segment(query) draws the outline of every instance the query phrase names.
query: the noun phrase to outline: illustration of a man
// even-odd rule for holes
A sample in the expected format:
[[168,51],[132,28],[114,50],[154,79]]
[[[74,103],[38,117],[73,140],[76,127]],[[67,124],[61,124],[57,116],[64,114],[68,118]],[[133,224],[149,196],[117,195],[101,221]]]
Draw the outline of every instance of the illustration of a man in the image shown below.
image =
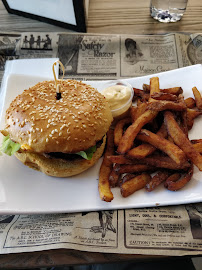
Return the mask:
[[31,33],[29,42],[30,48],[31,49],[33,49],[33,46],[35,42],[35,41],[34,37]]
[[46,38],[43,48],[46,49],[51,49],[51,42],[52,42],[48,34],[47,33]]
[[[114,227],[112,223],[114,210],[110,210],[108,211],[98,211],[98,215],[100,226],[92,226],[90,231],[96,233],[101,233],[103,239],[106,235],[106,233],[108,230],[114,232],[112,233],[116,233],[116,229]],[[84,216],[90,212],[85,212],[81,214]]]
[[36,48],[40,49],[41,43],[41,38],[42,37],[38,36],[36,42]]
[[23,40],[23,44],[22,47],[24,48],[28,48],[28,44],[29,42],[27,38],[27,36],[25,36]]

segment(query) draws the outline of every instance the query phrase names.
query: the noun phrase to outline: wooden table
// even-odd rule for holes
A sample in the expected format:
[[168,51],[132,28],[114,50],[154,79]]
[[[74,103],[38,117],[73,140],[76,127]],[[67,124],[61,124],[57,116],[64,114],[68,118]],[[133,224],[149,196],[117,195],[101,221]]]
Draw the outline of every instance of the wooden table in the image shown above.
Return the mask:
[[[182,20],[176,23],[164,24],[166,23],[159,23],[150,17],[149,8],[149,0],[140,1],[138,0],[90,0],[89,10],[88,25],[87,29],[89,33],[100,33],[135,34],[152,34],[172,32],[189,32],[191,33],[202,32],[202,0],[189,0],[187,10]],[[147,256],[135,255],[94,253],[71,250],[52,250],[40,252],[0,255],[0,268],[33,268],[80,264],[108,263],[113,262],[117,262],[133,260],[137,261],[159,259],[159,256]],[[69,32],[68,30],[33,20],[14,15],[8,14],[3,5],[0,1],[0,32],[9,32],[16,31],[20,32],[31,31]]]
[[[149,8],[150,0],[138,1],[140,0],[101,0],[90,0],[89,8],[88,25],[87,29],[89,33],[107,33],[130,34],[149,34],[173,32],[188,32],[193,33],[202,31],[202,0],[189,0],[186,12],[182,20],[176,23],[160,23],[151,18]],[[8,14],[0,0],[0,31],[40,31],[58,31],[69,32],[66,29],[29,19],[14,15]]]

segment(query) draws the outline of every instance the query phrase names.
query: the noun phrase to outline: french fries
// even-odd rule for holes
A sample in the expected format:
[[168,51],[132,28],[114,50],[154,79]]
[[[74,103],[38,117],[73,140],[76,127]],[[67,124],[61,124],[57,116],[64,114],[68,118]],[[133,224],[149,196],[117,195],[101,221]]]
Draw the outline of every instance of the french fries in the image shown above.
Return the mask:
[[168,156],[158,155],[150,155],[149,157],[143,158],[145,159],[138,161],[148,165],[153,166],[157,168],[162,168],[172,170],[186,170],[190,167],[190,163],[187,161],[181,165],[179,165],[169,157]]
[[186,109],[186,105],[182,103],[178,102],[178,103],[176,102],[164,100],[162,100],[156,101],[156,100],[149,103],[148,108],[149,110],[160,111],[171,110],[178,111],[182,111]]
[[133,122],[141,116],[147,109],[147,103],[142,103],[138,104],[136,108],[137,108],[136,113],[132,115],[131,114],[132,122]]
[[[178,123],[180,127],[186,136],[188,137],[188,127],[187,114],[187,110],[183,110],[185,111],[181,112],[180,119],[179,123]],[[186,105],[183,95],[179,95],[179,98],[180,102],[184,103],[185,105],[186,107]]]
[[164,115],[165,117],[165,123],[167,127],[169,133],[173,140],[184,152],[191,161],[197,166],[200,171],[202,171],[202,157],[199,152],[196,151],[192,144],[186,136],[182,131],[179,126],[175,120],[173,113],[169,111],[166,111]]
[[150,78],[150,97],[149,101],[152,101],[153,100],[152,95],[157,94],[160,92],[159,83],[159,78],[157,77],[154,77]]
[[159,92],[157,93],[153,93],[151,96],[151,98],[158,100],[162,100],[173,101],[177,101],[177,96],[173,94],[167,93]]
[[142,129],[139,133],[138,138],[143,141],[151,144],[164,152],[179,165],[183,164],[186,160],[186,156],[184,152],[177,146],[168,140],[165,139],[145,129]]
[[152,171],[156,170],[156,168],[149,165],[143,164],[127,164],[125,165],[120,165],[116,167],[116,172],[120,174],[131,173],[138,173],[148,171]]
[[[181,87],[172,87],[174,88],[160,89],[160,92],[172,94],[177,95],[181,94],[183,91]],[[148,93],[150,92],[150,85],[144,84],[143,85],[143,90]]]
[[192,90],[195,98],[196,106],[200,111],[202,108],[202,98],[200,93],[196,87],[193,87]]
[[194,109],[187,108],[187,124],[188,130],[192,130],[191,129],[194,123],[194,119],[198,117],[198,116],[202,114],[202,111],[198,111],[193,108]]
[[201,142],[199,143],[193,144],[193,146],[197,152],[200,152],[198,153],[202,154],[202,143]]
[[[182,87],[177,87],[161,89],[158,76],[150,79],[150,85],[143,83],[143,90],[133,87],[135,96],[136,106],[130,108],[130,117],[119,121],[114,128],[114,136],[110,135],[108,144],[112,148],[107,147],[100,171],[99,189],[101,199],[110,202],[113,198],[110,187],[120,187],[121,195],[125,197],[129,196],[138,190],[144,188],[148,192],[155,190],[160,185],[171,191],[176,191],[185,187],[192,178],[194,165],[196,165],[201,172],[202,170],[202,139],[199,139],[190,141],[188,137],[188,131],[192,128],[195,118],[202,114],[202,98],[200,93],[196,87],[192,89],[194,97],[184,99]],[[114,142],[110,142],[113,136]]]
[[181,87],[174,87],[172,88],[162,89],[161,91],[165,93],[168,93],[178,95],[182,93],[183,91]]
[[[129,151],[127,154],[130,158],[142,159],[151,154],[156,150],[156,149],[157,148],[150,144],[148,144],[144,143],[130,150]],[[158,136],[165,138],[167,136],[167,132],[166,128],[164,124],[163,123],[160,129],[157,133]],[[139,135],[137,135],[137,139],[139,139]]]
[[132,122],[134,122],[137,118],[138,107],[133,107],[133,105],[130,109],[130,114]]
[[112,155],[107,157],[112,163],[119,164],[134,164],[136,163],[132,160],[123,155]]
[[169,190],[174,191],[176,191],[182,188],[190,181],[193,174],[193,163],[192,165],[186,174],[181,178],[181,175],[175,174],[170,176],[170,178],[169,176],[165,182],[164,186]]
[[111,171],[111,172],[109,176],[109,183],[110,187],[114,187],[118,186],[119,182],[120,175],[121,174],[117,173],[117,168],[116,170],[117,165],[118,164],[116,164]]
[[124,126],[126,126],[126,125],[131,123],[131,119],[130,118],[127,118],[120,120],[117,124],[114,131],[114,143],[117,147],[123,135],[124,130]]
[[153,119],[157,116],[157,112],[155,111],[147,110],[139,117],[136,120],[131,126],[129,126],[121,139],[119,144],[118,147],[118,153],[123,154],[130,150],[133,144],[133,142],[135,138],[143,126]]
[[135,88],[133,88],[135,96],[134,94],[135,97],[141,97],[139,98],[143,101],[148,101],[150,96],[149,93],[146,93],[142,90]]
[[[123,154],[127,152],[132,146],[134,140],[138,133],[144,125],[151,121],[152,120],[156,117],[158,113],[155,111],[150,110],[146,110],[142,115],[138,117],[134,123],[127,129],[124,135],[121,139],[118,148],[118,152],[121,154]],[[151,95],[160,91],[159,88],[159,79],[158,77],[154,77],[150,79],[150,96],[149,100],[153,101],[152,100]]]
[[144,85],[142,87],[144,92],[149,93],[150,93],[150,85],[146,84],[142,84]]
[[146,184],[151,180],[151,176],[150,175],[146,173],[143,173],[129,180],[124,182],[121,186],[121,193],[123,197],[127,197],[132,194],[136,191],[137,191],[145,187]]
[[160,172],[156,173],[156,175],[153,175],[155,176],[151,179],[152,180],[148,182],[145,187],[146,191],[150,192],[152,191],[158,186],[166,180],[169,176],[169,172],[167,171],[158,171]]
[[99,175],[99,181],[98,188],[101,200],[108,202],[111,202],[113,199],[113,195],[110,188],[109,179],[110,174],[113,167],[113,163],[106,157],[109,155],[113,155],[114,153],[114,142],[113,144],[114,138],[113,133],[114,133],[112,129],[109,129],[108,133],[107,134],[107,145],[103,160],[102,164],[101,165]]
[[196,103],[194,98],[190,97],[184,100],[187,107],[188,108],[192,109],[193,108],[196,106]]
[[[116,155],[108,156],[108,159],[113,163],[119,164],[122,165],[128,165],[132,164],[135,165],[140,164],[144,164],[149,165],[156,168],[164,168],[172,170],[186,170],[190,167],[190,163],[187,161],[181,165],[179,165],[175,162],[169,157],[168,156],[164,156],[157,154],[158,155],[153,154],[155,155],[151,155],[148,157],[143,158],[145,159],[131,159],[126,156],[122,155]],[[119,167],[117,165],[117,172]]]
[[131,158],[142,159],[151,154],[156,150],[156,146],[155,148],[153,145],[145,143],[142,144],[128,151],[127,156]]
[[121,184],[122,184],[127,181],[135,177],[136,176],[138,175],[134,174],[131,174],[127,173],[129,174],[125,174],[121,180]]
[[194,144],[198,143],[202,143],[202,139],[194,139],[196,140],[191,140],[191,143]]

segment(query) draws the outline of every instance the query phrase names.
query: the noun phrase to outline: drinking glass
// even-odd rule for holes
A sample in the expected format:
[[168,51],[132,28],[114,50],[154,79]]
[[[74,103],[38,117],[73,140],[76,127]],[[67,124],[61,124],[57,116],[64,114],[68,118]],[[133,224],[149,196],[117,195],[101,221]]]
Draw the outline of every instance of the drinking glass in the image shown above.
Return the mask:
[[188,0],[151,0],[150,8],[151,16],[155,19],[161,22],[166,22],[164,23],[171,22],[176,22],[180,20],[186,10],[186,8]]

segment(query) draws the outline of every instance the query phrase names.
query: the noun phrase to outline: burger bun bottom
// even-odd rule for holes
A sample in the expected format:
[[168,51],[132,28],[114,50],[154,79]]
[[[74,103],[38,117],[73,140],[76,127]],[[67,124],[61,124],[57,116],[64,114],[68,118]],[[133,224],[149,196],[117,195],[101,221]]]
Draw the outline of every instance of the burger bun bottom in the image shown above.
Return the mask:
[[47,158],[44,156],[36,153],[24,152],[16,152],[15,155],[23,164],[31,168],[42,172],[46,174],[47,175],[57,177],[68,177],[79,174],[84,171],[93,166],[99,159],[102,155],[103,154],[106,142],[106,134],[103,139],[103,141],[100,147],[98,147],[91,160],[82,159],[70,160],[66,161],[59,159],[51,158]]

